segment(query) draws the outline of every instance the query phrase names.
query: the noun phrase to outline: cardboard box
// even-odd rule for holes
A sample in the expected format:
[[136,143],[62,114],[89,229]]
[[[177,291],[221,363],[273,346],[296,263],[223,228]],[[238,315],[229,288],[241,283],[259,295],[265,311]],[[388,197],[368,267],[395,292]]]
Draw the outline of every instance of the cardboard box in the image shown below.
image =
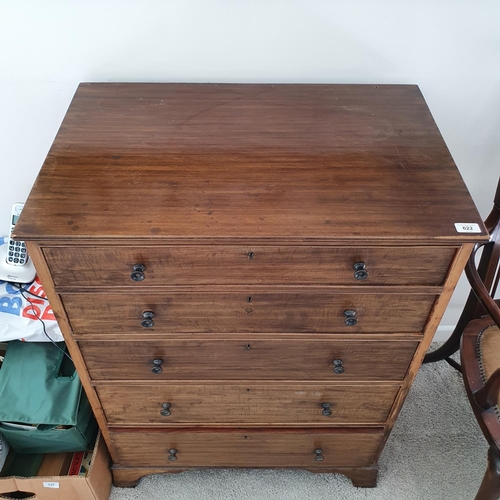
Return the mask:
[[104,441],[99,432],[94,449],[90,469],[86,477],[77,475],[69,476],[52,476],[12,477],[0,478],[0,499],[17,498],[32,498],[38,500],[108,500],[111,488],[112,478],[110,468],[110,457]]
[[68,475],[69,468],[72,460],[72,453],[51,453],[45,455],[42,463],[36,475],[39,476],[55,476]]

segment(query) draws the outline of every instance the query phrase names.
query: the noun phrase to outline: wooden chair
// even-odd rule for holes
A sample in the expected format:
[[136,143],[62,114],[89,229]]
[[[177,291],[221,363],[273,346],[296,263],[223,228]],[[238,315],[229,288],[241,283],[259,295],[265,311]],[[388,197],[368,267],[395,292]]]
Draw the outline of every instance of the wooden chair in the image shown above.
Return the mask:
[[[461,368],[465,386],[472,408],[485,437],[489,444],[487,469],[475,500],[496,500],[500,498],[500,411],[498,406],[500,387],[500,301],[494,299],[499,280],[500,238],[500,180],[494,200],[494,208],[484,223],[492,236],[488,243],[476,246],[466,266],[466,274],[472,290],[461,318],[460,327],[463,331],[460,344]],[[482,247],[482,255],[476,268],[476,255]]]
[[[490,240],[487,244],[483,245],[483,252],[477,268],[477,272],[486,289],[494,296],[498,283],[497,269],[500,253],[500,236],[499,232],[500,206],[500,178],[494,199],[494,205],[491,212],[485,221],[485,225],[491,236]],[[478,298],[477,293],[473,286],[462,313],[453,332],[447,341],[438,349],[427,354],[424,359],[424,363],[434,362],[441,360],[445,360],[457,370],[461,371],[460,366],[450,357],[460,349],[460,343],[465,329],[473,319],[478,319],[486,314],[485,309]],[[469,269],[474,268],[475,257],[478,249],[477,248],[469,261]]]

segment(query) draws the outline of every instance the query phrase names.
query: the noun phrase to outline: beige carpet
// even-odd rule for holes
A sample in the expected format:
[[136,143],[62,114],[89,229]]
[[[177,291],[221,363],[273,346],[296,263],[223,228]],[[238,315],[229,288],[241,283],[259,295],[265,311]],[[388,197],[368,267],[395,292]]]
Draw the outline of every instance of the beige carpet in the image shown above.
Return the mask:
[[111,500],[335,500],[367,499],[378,500],[472,500],[482,478],[486,464],[486,454],[487,446],[469,407],[460,375],[445,362],[422,366],[381,458],[378,487],[373,489],[354,488],[348,479],[340,475],[323,474],[317,475],[302,471],[242,470],[210,470],[144,477],[135,489],[112,488]]

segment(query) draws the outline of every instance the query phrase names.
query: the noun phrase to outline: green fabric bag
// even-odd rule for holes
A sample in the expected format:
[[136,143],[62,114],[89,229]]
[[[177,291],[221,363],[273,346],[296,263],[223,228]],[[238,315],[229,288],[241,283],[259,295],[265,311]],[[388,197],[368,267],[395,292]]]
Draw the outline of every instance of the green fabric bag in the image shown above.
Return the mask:
[[[51,343],[29,343],[14,341],[9,343],[0,374],[0,431],[15,451],[19,453],[49,453],[87,450],[97,431],[97,426],[91,408],[73,364],[65,368],[65,375],[61,372],[65,356],[63,352],[64,343],[58,343],[59,349]],[[12,423],[37,426],[32,430],[12,427],[5,424]]]

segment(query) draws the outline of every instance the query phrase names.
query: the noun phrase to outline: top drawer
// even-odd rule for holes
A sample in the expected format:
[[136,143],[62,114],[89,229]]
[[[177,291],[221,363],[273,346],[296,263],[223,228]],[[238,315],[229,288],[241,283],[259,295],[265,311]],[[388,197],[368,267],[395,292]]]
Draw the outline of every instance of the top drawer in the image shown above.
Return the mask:
[[[178,246],[83,247],[45,247],[44,253],[56,286],[125,286],[142,287],[178,285],[255,284],[298,285],[314,284],[319,285],[391,285],[402,284],[425,285],[442,285],[456,248],[447,247],[342,247],[308,246]],[[134,274],[134,268],[137,264],[145,267]],[[358,271],[353,267],[359,262]]]

